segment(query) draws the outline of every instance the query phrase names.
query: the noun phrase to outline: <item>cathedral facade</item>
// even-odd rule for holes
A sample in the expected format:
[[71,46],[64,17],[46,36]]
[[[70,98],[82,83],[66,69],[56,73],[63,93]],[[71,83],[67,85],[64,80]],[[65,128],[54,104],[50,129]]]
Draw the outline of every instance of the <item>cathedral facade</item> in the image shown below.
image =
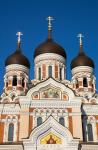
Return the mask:
[[82,36],[83,35],[79,34],[79,52],[77,56],[73,59],[70,66],[72,75],[70,81],[66,79],[66,61],[67,57],[64,48],[54,41],[51,34],[52,30],[51,22],[53,17],[48,17],[49,24],[48,25],[48,36],[46,40],[35,48],[34,57],[34,78],[32,81],[29,77],[30,63],[26,56],[24,56],[21,47],[21,39],[20,41],[21,32],[18,32],[18,39],[16,51],[5,59],[5,66],[4,85],[3,92],[0,98],[0,150],[65,150],[98,150],[98,95],[96,92],[96,78],[94,74],[94,63],[92,59],[86,55],[83,49]]

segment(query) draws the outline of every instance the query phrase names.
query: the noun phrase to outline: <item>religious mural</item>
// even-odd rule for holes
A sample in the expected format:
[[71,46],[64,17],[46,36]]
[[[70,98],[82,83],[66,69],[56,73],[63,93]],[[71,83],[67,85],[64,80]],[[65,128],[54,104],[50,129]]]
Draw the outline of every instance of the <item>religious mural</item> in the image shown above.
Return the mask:
[[40,142],[42,144],[62,144],[61,138],[60,138],[52,133],[49,133],[49,134],[42,138]]
[[59,91],[56,89],[54,89],[50,88],[42,92],[42,98],[60,98],[60,91]]

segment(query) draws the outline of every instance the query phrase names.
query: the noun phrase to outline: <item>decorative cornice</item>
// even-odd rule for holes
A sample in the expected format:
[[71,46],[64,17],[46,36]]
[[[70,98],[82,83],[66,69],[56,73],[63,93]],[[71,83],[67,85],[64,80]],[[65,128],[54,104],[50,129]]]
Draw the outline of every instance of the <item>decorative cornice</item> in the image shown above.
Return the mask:
[[89,104],[87,105],[83,105],[83,113],[81,114],[86,115],[98,115],[98,105],[93,105]]
[[80,107],[81,105],[81,103],[79,102],[66,102],[61,100],[59,101],[56,100],[54,101],[45,100],[47,101],[43,100],[40,100],[35,102],[33,101],[32,100],[30,107],[36,107],[43,108],[41,107],[52,108],[67,108],[76,107]]
[[51,60],[56,60],[62,62],[64,65],[65,63],[65,58],[57,54],[49,53],[44,53],[46,54],[42,54],[36,57],[34,61],[35,63],[35,64],[41,61],[46,60],[48,60],[46,61],[53,59]]
[[9,142],[5,142],[7,143],[0,144],[0,150],[23,150],[23,144],[21,142],[20,144],[17,142],[18,143],[14,142],[16,143]]
[[20,108],[19,104],[0,104],[0,114],[19,114],[20,110]]
[[93,68],[92,68],[88,66],[77,66],[79,67],[74,67],[76,68],[72,69],[72,75],[76,75],[74,74],[84,72],[92,73],[93,72]]
[[18,70],[23,71],[28,74],[29,73],[29,69],[26,67],[22,65],[16,64],[11,64],[13,65],[8,65],[6,68],[6,73],[13,70],[17,71]]
[[86,144],[81,144],[82,148],[82,150],[98,150],[98,142],[97,145],[94,141],[94,143],[90,143],[92,144],[88,143],[87,144],[85,143]]

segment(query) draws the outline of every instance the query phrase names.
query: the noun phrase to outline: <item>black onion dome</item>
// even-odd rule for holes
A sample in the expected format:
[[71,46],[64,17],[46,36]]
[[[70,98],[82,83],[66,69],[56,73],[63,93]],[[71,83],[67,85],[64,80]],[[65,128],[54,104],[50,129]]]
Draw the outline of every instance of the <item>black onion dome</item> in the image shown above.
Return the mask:
[[53,53],[63,56],[65,59],[66,57],[66,53],[64,49],[58,44],[55,42],[54,42],[52,38],[48,38],[45,42],[41,43],[35,50],[34,54],[34,58],[39,55],[41,54],[48,53]]
[[5,61],[5,66],[7,66],[13,64],[19,64],[24,66],[30,68],[30,65],[29,61],[26,56],[23,55],[21,49],[19,45],[18,47],[14,53],[7,57],[7,59]]
[[79,54],[73,59],[70,66],[71,68],[72,69],[79,66],[88,66],[94,68],[94,64],[93,60],[84,53],[82,45],[81,44]]

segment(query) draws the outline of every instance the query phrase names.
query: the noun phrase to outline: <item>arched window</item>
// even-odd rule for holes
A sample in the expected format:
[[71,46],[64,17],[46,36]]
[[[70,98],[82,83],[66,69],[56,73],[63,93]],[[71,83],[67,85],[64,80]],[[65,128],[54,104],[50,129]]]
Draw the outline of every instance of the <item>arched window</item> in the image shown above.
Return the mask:
[[63,117],[60,117],[59,119],[59,123],[64,126],[65,126],[65,122]]
[[88,123],[90,124],[87,124],[88,137],[88,141],[93,141],[93,133],[92,124]]
[[87,78],[85,76],[83,79],[83,87],[88,87]]
[[60,68],[60,80],[62,80],[62,68]]
[[49,77],[52,77],[52,66],[49,66],[48,69],[48,73]]
[[38,71],[38,79],[41,80],[41,68],[39,68]]
[[43,118],[39,117],[37,119],[37,126],[41,125],[42,123],[42,119]]
[[14,131],[14,124],[12,123],[9,124],[8,135],[8,141],[13,141]]
[[17,76],[15,76],[17,75],[13,76],[13,80],[12,84],[13,86],[17,86]]
[[22,79],[22,86],[23,88],[25,84],[24,79],[23,77]]

